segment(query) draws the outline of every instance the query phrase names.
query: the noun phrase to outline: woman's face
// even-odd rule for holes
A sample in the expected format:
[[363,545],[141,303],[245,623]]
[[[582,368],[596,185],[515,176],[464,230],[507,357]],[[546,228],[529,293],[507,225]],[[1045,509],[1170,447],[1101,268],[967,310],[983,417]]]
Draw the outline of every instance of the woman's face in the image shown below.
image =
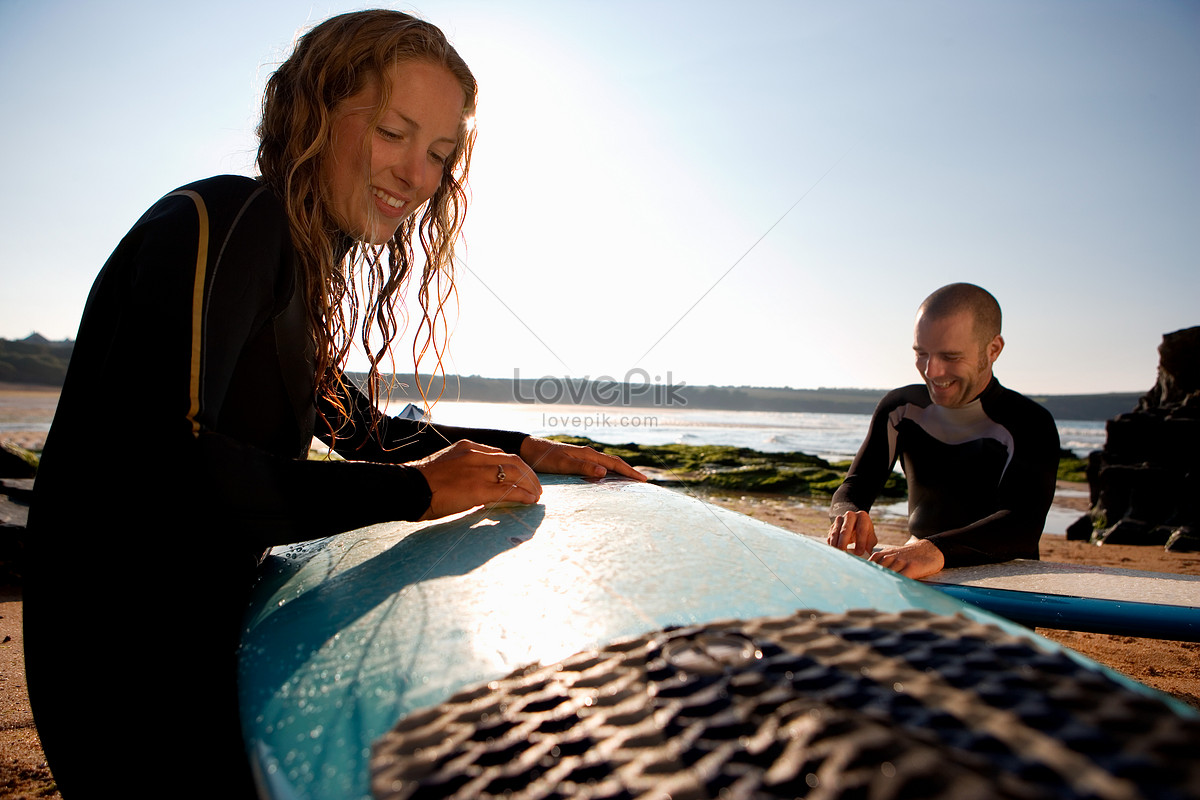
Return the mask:
[[333,115],[331,148],[322,167],[329,210],[341,230],[364,242],[380,245],[391,239],[399,225],[426,201],[438,188],[446,161],[455,150],[465,99],[464,91],[450,71],[439,65],[423,61],[400,62],[388,69],[383,78],[390,83],[390,102],[372,129],[371,120],[379,106],[380,88],[376,81],[369,81],[361,91],[339,104]]

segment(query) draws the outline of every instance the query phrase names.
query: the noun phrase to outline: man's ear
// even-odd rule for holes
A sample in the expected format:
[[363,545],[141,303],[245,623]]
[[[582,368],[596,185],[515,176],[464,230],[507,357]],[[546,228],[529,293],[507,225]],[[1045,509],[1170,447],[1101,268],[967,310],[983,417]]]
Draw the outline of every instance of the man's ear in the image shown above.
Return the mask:
[[1004,341],[1002,336],[998,334],[991,340],[986,349],[990,364],[996,361],[1004,347]]

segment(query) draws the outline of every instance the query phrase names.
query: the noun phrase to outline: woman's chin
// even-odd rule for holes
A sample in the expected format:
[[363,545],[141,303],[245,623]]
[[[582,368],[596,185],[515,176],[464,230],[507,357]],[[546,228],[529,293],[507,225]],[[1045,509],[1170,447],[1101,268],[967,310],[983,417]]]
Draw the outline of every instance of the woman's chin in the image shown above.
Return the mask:
[[394,237],[399,225],[391,227],[385,226],[371,226],[366,229],[353,234],[354,238],[361,243],[366,245],[377,246],[384,245]]
[[334,218],[339,228],[359,243],[374,246],[384,245],[394,237],[404,218],[392,219],[372,218],[365,221],[360,220],[356,223],[351,223],[347,220]]

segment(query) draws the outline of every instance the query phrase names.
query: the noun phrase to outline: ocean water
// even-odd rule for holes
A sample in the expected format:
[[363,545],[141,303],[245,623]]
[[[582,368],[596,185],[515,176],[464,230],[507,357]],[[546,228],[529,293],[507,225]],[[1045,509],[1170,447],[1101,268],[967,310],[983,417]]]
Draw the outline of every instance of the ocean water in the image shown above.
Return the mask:
[[[432,409],[432,420],[444,424],[517,430],[540,436],[559,434],[583,436],[609,444],[635,443],[647,445],[677,443],[702,445],[713,444],[746,447],[765,452],[800,451],[834,461],[852,459],[866,434],[871,417],[865,414],[739,411],[685,408],[645,409],[624,407],[465,402],[440,401]],[[1104,421],[1058,421],[1061,445],[1081,457],[1104,446],[1105,434]]]
[[[583,436],[608,444],[716,444],[750,448],[764,452],[800,451],[832,461],[851,460],[869,429],[870,415],[796,412],[769,412],[676,408],[660,409],[507,403],[455,402],[442,400],[433,407],[431,419],[449,425],[517,430],[540,436],[559,434]],[[1065,420],[1057,422],[1061,446],[1081,457],[1104,446],[1105,422]],[[1044,533],[1061,535],[1080,517],[1080,512],[1055,504],[1048,515]],[[905,501],[877,506],[873,512],[884,517],[907,517]],[[398,414],[399,408],[391,407],[388,412]]]
[[[432,419],[450,425],[518,430],[541,436],[557,434],[585,436],[604,443],[666,444],[670,443],[731,445],[767,452],[800,451],[834,461],[850,460],[854,456],[869,427],[870,415],[796,412],[769,412],[682,408],[644,409],[614,406],[590,406],[440,401],[433,407]],[[0,397],[0,430],[48,430],[53,412],[54,400],[42,398],[30,409],[32,394],[16,393],[11,397]],[[1081,457],[1104,446],[1105,422],[1063,420],[1058,422],[1061,445]],[[1046,533],[1061,533],[1079,517],[1078,512],[1054,506],[1047,521]],[[904,502],[876,508],[881,514],[906,516]],[[388,408],[388,413],[398,414],[404,402]]]

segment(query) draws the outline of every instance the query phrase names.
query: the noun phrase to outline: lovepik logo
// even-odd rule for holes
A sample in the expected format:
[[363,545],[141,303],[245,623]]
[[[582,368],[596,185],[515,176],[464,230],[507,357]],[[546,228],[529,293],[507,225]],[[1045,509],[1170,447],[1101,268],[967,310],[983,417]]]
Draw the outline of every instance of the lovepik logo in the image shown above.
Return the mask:
[[674,382],[671,372],[667,371],[665,383],[661,376],[652,377],[645,369],[635,368],[626,373],[623,381],[604,374],[593,379],[588,376],[576,379],[563,377],[545,376],[535,379],[521,379],[519,369],[513,370],[512,395],[515,402],[528,404],[539,403],[547,404],[568,403],[579,405],[662,406],[687,406],[687,401],[680,391],[687,384]]

